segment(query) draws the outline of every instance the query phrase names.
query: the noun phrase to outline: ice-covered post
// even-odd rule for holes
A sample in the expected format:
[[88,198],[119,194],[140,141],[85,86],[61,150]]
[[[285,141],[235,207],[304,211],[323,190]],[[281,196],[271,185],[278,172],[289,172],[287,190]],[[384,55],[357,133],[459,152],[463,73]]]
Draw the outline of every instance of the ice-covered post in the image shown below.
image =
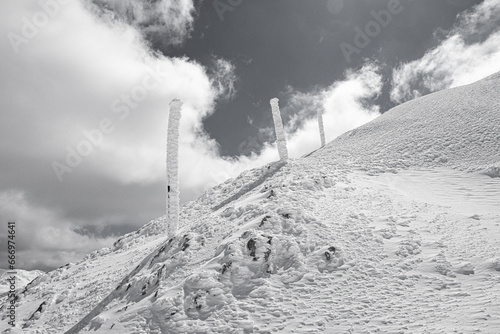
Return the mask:
[[317,113],[318,117],[318,121],[320,136],[321,143],[321,147],[325,146],[326,142],[325,135],[323,119],[323,113],[321,109],[319,109]]
[[273,98],[270,102],[272,108],[273,120],[274,122],[277,141],[278,150],[281,161],[286,161],[288,158],[288,153],[286,145],[286,138],[285,140],[283,125],[278,102],[279,102],[279,98]]
[[180,199],[179,198],[179,188],[178,171],[179,161],[178,157],[179,149],[179,127],[181,115],[182,101],[178,99],[173,99],[170,104],[170,109],[168,121],[167,146],[166,176],[167,180],[167,195],[166,206],[167,232],[169,236],[174,236],[177,232],[179,216]]

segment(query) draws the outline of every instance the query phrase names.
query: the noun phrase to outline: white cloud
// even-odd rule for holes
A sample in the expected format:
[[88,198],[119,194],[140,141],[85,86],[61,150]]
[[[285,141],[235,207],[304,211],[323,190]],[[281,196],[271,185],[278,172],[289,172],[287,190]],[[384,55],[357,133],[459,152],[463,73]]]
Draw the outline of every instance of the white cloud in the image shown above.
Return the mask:
[[237,80],[237,77],[235,73],[236,68],[234,64],[227,60],[220,58],[218,58],[213,60],[213,67],[210,72],[212,84],[218,95],[220,99],[228,100],[232,99],[236,93],[236,89],[235,84]]
[[487,76],[500,71],[500,2],[496,0],[485,0],[471,10],[460,15],[455,27],[439,45],[429,51],[420,59],[404,64],[393,72],[393,88],[391,94],[391,100],[400,103],[431,92],[472,83]]
[[[15,238],[17,254],[16,259],[17,267],[27,269],[56,267],[69,262],[74,262],[80,259],[86,254],[96,249],[112,245],[115,238],[96,238],[76,233],[77,224],[64,218],[62,214],[30,203],[23,192],[17,191],[1,191],[0,196],[0,219],[5,222],[10,221],[16,222],[15,232]],[[6,250],[6,235],[4,232],[0,240],[2,248]],[[6,262],[1,264],[5,266]]]
[[183,42],[186,37],[188,37],[193,27],[194,17],[195,12],[194,5],[192,0],[161,0],[157,1],[139,0],[91,0],[102,8],[110,9],[128,23],[147,33],[162,33],[162,39],[168,34],[168,44],[179,44]]
[[377,97],[381,92],[383,84],[381,76],[376,65],[369,63],[358,71],[348,70],[345,80],[334,83],[325,89],[310,93],[296,92],[291,93],[290,102],[283,107],[284,113],[291,113],[295,115],[286,127],[289,153],[291,157],[299,157],[317,148],[320,144],[318,123],[316,115],[317,110],[323,110],[323,115],[326,139],[330,141],[341,134],[366,123],[380,115],[378,106],[373,103],[362,103]]
[[[219,87],[212,87],[212,80],[201,65],[183,58],[169,58],[153,54],[135,28],[115,22],[99,20],[77,0],[62,6],[56,16],[27,43],[20,46],[18,56],[7,41],[3,40],[0,45],[1,52],[8,56],[9,66],[2,67],[2,81],[0,88],[6,98],[2,100],[2,114],[0,118],[4,126],[2,136],[11,140],[3,140],[0,146],[3,152],[9,151],[45,161],[44,165],[55,160],[64,165],[68,150],[77,150],[80,144],[88,141],[83,131],[97,129],[103,119],[110,119],[112,131],[104,136],[102,144],[92,146],[92,152],[70,173],[65,173],[62,177],[78,177],[78,171],[107,175],[123,182],[149,182],[157,180],[163,176],[150,171],[163,170],[164,161],[158,161],[159,157],[164,154],[166,122],[170,100],[176,97],[184,101],[182,130],[184,141],[191,143],[195,141],[202,129],[202,119],[213,111],[213,104],[219,93]],[[22,28],[22,17],[30,18],[40,10],[35,1],[19,3],[11,8],[10,16],[17,16],[18,20],[3,21],[2,31],[20,32]],[[209,141],[204,149],[215,150],[215,144]],[[7,126],[16,119],[19,126]]]

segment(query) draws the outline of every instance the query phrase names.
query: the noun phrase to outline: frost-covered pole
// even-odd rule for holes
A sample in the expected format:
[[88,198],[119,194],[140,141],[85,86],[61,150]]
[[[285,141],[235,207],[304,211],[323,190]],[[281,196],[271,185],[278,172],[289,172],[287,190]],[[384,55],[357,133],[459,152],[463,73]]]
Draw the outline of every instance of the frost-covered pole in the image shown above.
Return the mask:
[[272,108],[273,120],[274,122],[277,141],[278,150],[281,161],[286,161],[288,158],[288,154],[284,132],[282,120],[280,113],[279,104],[278,105],[279,99],[274,97],[270,102]]
[[318,121],[320,136],[321,143],[321,147],[325,146],[326,142],[325,135],[323,119],[323,113],[321,109],[319,109],[317,113],[318,115]]
[[181,115],[181,110],[183,103],[178,99],[173,99],[170,104],[170,109],[168,123],[167,146],[167,159],[166,163],[167,191],[166,209],[167,219],[167,232],[169,236],[174,236],[177,232],[179,216],[180,199],[179,198],[179,188],[178,171],[179,161],[178,157],[179,149],[179,126]]

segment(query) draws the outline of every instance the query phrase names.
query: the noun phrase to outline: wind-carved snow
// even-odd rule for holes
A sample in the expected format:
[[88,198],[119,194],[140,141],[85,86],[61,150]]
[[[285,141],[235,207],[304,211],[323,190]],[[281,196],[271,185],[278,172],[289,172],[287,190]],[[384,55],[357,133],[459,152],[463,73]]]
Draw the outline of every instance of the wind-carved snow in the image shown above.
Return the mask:
[[175,235],[177,232],[179,216],[180,198],[179,182],[178,178],[179,144],[179,126],[181,115],[182,102],[178,99],[173,99],[170,104],[170,108],[168,124],[167,151],[167,160],[166,165],[167,173],[167,203],[166,207],[167,217],[167,233],[171,236]]
[[251,183],[246,184],[242,187],[235,193],[217,205],[213,207],[213,210],[216,211],[230,203],[241,197],[246,193],[252,190],[263,183],[266,179],[272,176],[277,172],[278,172],[280,168],[284,166],[285,162],[280,160],[280,161],[268,165],[266,171],[262,175],[262,176]]
[[[496,208],[500,192],[500,179],[495,172],[500,166],[500,109],[499,101],[500,79],[498,75],[471,85],[427,96],[397,107],[370,123],[344,135],[304,158],[290,161],[269,173],[271,165],[249,171],[210,190],[197,200],[184,205],[179,217],[182,227],[175,236],[165,235],[163,228],[167,217],[162,217],[121,238],[112,247],[89,254],[82,262],[65,266],[36,279],[21,292],[17,305],[19,330],[28,333],[62,333],[74,326],[96,333],[474,333],[496,333],[500,327],[500,213]],[[5,316],[5,299],[1,299],[1,315]],[[7,329],[5,321],[1,321],[0,331]]]
[[281,161],[286,161],[288,158],[288,152],[286,144],[286,140],[284,135],[284,131],[279,106],[279,99],[273,98],[270,102],[272,109],[273,121],[274,121],[276,137],[277,141],[278,150]]

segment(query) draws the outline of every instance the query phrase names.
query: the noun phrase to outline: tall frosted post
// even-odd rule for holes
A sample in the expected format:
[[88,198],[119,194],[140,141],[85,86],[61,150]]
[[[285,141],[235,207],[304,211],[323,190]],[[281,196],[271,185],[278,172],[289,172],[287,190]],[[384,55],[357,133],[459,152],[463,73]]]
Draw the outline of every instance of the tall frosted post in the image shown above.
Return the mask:
[[272,108],[273,120],[274,122],[277,141],[278,150],[281,161],[286,161],[288,158],[288,153],[286,145],[286,138],[285,140],[283,125],[278,102],[279,102],[279,98],[273,98],[270,102]]
[[181,115],[181,110],[183,103],[178,99],[173,99],[170,104],[170,109],[168,123],[167,146],[167,159],[166,163],[167,189],[166,211],[167,217],[167,232],[169,236],[174,236],[177,232],[179,217],[179,206],[180,208],[178,171],[179,161],[178,157],[179,149],[179,127]]
[[325,146],[326,142],[325,135],[323,119],[323,113],[321,109],[317,111],[318,117],[318,121],[320,136],[321,143],[321,147]]

